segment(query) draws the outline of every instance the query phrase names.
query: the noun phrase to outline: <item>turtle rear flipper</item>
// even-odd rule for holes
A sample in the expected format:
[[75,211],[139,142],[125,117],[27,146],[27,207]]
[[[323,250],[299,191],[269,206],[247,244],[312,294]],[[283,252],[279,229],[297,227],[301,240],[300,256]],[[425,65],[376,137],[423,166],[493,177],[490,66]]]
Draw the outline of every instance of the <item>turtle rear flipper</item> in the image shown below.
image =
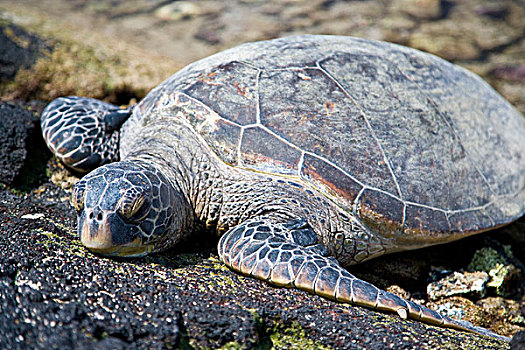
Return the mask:
[[[318,248],[319,244],[312,242],[303,243],[298,240],[293,228],[297,225],[281,224],[273,224],[262,221],[251,221],[234,228],[221,237],[218,247],[219,255],[226,265],[236,271],[252,277],[267,281],[278,286],[293,287],[340,302],[363,306],[378,310],[397,313],[403,319],[409,318],[431,324],[462,330],[509,341],[510,340],[481,327],[477,327],[465,321],[459,321],[442,315],[432,310],[380,289],[367,282],[360,280],[341,267],[335,258],[325,256],[323,250]],[[301,227],[302,232],[306,229]]]
[[129,117],[131,113],[131,108],[123,110],[111,104],[89,98],[71,97],[61,97],[50,103],[42,113],[41,124],[44,140],[50,149],[65,165],[74,170],[83,173],[90,171],[103,164],[119,160],[119,130],[121,126]]

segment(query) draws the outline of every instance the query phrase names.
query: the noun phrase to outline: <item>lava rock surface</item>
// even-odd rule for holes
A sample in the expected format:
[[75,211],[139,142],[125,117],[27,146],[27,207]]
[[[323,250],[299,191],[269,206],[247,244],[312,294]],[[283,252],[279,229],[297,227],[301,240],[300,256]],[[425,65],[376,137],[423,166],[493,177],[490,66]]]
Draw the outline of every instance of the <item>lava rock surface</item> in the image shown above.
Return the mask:
[[228,270],[220,261],[213,250],[189,254],[179,252],[132,260],[113,260],[93,255],[82,247],[75,233],[75,211],[69,206],[67,193],[47,181],[37,189],[23,195],[16,195],[6,188],[0,190],[0,310],[0,348],[18,349],[33,348],[59,348],[63,349],[94,348],[100,349],[171,348],[214,348],[225,346],[240,348],[304,348],[373,349],[392,348],[495,349],[503,348],[505,343],[471,334],[427,325],[413,321],[405,321],[396,316],[328,301],[301,291],[273,287],[264,282],[241,276]]
[[41,132],[39,119],[34,112],[15,104],[0,101],[0,183],[11,185],[28,185],[23,182],[33,179],[23,179],[31,173],[36,172],[44,167],[47,159],[50,154],[46,149],[44,142],[40,136]]

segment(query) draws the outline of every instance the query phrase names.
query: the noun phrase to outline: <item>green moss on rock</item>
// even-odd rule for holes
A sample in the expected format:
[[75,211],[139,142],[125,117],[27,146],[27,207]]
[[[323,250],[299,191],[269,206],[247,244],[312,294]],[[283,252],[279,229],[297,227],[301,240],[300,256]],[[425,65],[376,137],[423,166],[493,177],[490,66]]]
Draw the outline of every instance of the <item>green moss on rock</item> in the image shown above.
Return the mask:
[[141,89],[134,91],[123,83],[118,83],[112,80],[110,67],[122,64],[117,57],[107,57],[103,60],[95,55],[94,50],[72,42],[57,42],[54,46],[54,50],[50,53],[45,53],[32,67],[22,69],[16,74],[15,79],[6,86],[2,94],[12,99],[28,99],[51,100],[60,96],[75,95],[88,96],[101,99],[117,99],[116,96],[124,94],[142,96],[146,92]]
[[[98,33],[77,28],[66,28],[63,23],[55,23],[46,19],[25,21],[25,16],[32,16],[24,13],[13,13],[12,18],[4,18],[0,23],[0,30],[13,47],[17,49],[23,57],[29,55],[25,63],[16,69],[16,75],[0,82],[0,96],[7,100],[17,99],[50,101],[60,96],[75,95],[96,98],[118,104],[132,103],[141,98],[152,88],[181,67],[168,58],[144,52],[137,48],[122,42],[117,42]],[[32,50],[25,55],[27,50]]]
[[[514,265],[508,263],[507,258],[492,248],[482,248],[476,252],[468,267],[469,271],[484,271],[488,273],[489,279],[486,285],[488,290],[494,295],[503,296],[505,293],[507,283],[513,279],[517,279],[520,272]],[[509,246],[504,246],[505,253],[512,258],[512,253]]]
[[506,262],[505,258],[498,253],[495,249],[486,247],[478,250],[474,255],[468,267],[469,272],[480,271],[484,271],[488,273],[493,269],[499,264],[504,265]]

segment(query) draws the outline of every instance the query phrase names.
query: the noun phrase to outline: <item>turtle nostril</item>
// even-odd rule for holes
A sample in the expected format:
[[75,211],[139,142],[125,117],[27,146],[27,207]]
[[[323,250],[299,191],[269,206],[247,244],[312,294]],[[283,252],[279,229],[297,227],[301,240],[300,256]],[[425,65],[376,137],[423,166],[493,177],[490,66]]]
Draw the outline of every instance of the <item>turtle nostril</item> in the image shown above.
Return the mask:
[[89,221],[90,220],[102,221],[104,217],[104,215],[102,211],[96,209],[92,211],[88,214]]

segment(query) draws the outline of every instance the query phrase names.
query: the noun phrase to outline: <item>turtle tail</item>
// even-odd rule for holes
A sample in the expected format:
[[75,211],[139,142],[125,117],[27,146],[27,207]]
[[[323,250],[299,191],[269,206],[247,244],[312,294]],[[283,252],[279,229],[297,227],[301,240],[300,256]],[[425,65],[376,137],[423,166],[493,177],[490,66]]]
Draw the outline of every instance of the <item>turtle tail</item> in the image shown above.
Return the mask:
[[41,124],[43,137],[50,150],[68,167],[78,172],[84,173],[104,164],[119,160],[119,130],[121,126],[131,115],[131,108],[121,109],[114,105],[90,98],[72,97],[61,97],[51,102],[44,110],[41,117]]

